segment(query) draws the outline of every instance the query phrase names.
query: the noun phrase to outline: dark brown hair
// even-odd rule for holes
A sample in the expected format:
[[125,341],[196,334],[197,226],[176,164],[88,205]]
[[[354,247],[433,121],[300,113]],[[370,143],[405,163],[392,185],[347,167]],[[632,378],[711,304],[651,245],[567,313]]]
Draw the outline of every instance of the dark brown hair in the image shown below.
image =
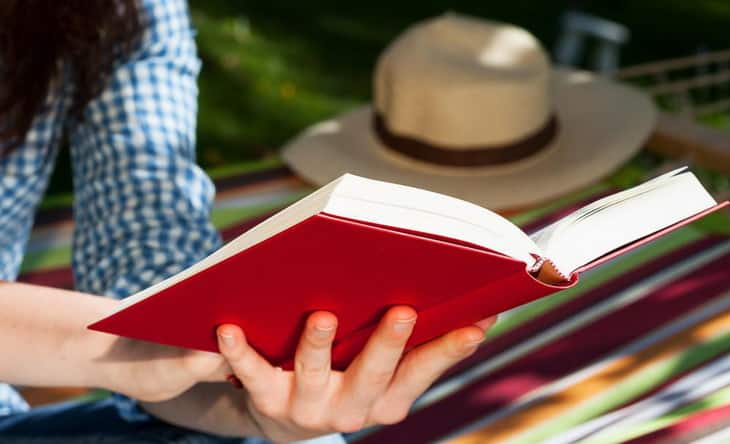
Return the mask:
[[101,91],[108,79],[114,60],[132,50],[140,32],[139,12],[136,0],[0,0],[0,94],[0,145],[10,149],[23,141],[36,115],[42,110],[51,86],[67,64],[74,78],[75,86],[72,111],[77,117],[86,104]]

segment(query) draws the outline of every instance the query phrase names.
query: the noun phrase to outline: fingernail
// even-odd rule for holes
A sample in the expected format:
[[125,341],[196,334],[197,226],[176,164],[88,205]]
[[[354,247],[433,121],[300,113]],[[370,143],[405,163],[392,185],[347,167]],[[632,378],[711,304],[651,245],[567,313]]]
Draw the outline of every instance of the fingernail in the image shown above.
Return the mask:
[[332,333],[335,327],[334,325],[315,325],[315,327],[313,331],[314,335],[319,338],[325,338],[329,337]]
[[414,317],[407,319],[400,319],[396,320],[393,327],[394,329],[395,330],[399,332],[403,332],[411,329],[416,320],[416,319],[415,315]]
[[465,351],[468,351],[477,347],[484,341],[484,338],[482,338],[478,340],[471,341],[464,343],[463,347]]
[[220,332],[219,336],[221,340],[226,347],[231,347],[235,345],[235,340],[234,336],[230,333],[224,332]]

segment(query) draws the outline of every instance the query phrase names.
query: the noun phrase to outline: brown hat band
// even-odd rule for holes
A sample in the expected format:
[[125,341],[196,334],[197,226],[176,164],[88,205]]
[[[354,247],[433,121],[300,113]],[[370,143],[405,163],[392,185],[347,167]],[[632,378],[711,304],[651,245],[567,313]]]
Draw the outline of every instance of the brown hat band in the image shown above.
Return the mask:
[[387,148],[413,158],[432,163],[451,166],[475,166],[496,165],[509,163],[526,158],[536,153],[545,147],[553,140],[559,129],[557,116],[553,113],[544,126],[535,132],[520,140],[507,144],[467,147],[459,149],[451,149],[419,140],[415,138],[397,135],[389,130],[382,115],[377,112],[373,112],[373,128],[381,143]]

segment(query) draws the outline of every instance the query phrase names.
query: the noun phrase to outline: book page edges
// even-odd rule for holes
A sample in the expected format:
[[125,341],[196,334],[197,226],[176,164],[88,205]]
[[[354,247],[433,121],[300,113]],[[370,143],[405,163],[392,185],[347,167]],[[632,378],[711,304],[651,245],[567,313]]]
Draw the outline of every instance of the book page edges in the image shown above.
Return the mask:
[[632,242],[578,268],[573,273],[574,275],[591,269],[611,260],[629,251],[639,247],[673,231],[702,218],[707,215],[724,208],[730,206],[730,201],[724,201],[707,209],[658,231]]
[[542,258],[533,272],[536,279],[546,284],[557,285],[563,285],[576,279],[577,274],[573,273],[571,276],[567,276],[560,272],[558,268],[550,258]]
[[490,253],[519,262],[525,265],[527,269],[536,269],[538,264],[538,256],[532,252],[531,255],[536,259],[530,263],[525,263],[525,261],[508,255],[500,251],[494,250],[482,245],[446,236],[442,236],[437,234],[415,230],[388,225],[380,224],[373,222],[350,218],[322,211],[320,215],[330,218],[369,226],[389,230],[394,232],[418,236],[423,238],[445,242],[453,245],[476,249],[482,251]]
[[521,263],[525,265],[525,271],[528,275],[546,285],[553,285],[557,288],[566,288],[566,285],[572,285],[575,281],[574,276],[567,276],[561,273],[549,258],[541,257],[534,253],[530,253],[535,260],[530,263],[526,263],[520,259],[512,257],[496,250],[490,249],[484,246],[445,236],[440,236],[435,234],[378,224],[374,223],[322,212],[323,216],[355,223],[362,224],[393,231],[417,236],[429,239],[446,242],[451,244],[475,249],[506,258]]

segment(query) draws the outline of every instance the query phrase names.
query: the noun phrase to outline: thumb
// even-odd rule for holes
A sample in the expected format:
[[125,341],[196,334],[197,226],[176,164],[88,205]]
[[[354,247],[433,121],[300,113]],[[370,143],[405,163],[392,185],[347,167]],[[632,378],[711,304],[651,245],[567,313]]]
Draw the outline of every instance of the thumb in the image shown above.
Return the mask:
[[186,370],[193,378],[197,382],[224,382],[227,375],[231,373],[230,368],[225,359],[220,354],[211,352],[204,351],[190,350],[183,358],[183,365]]

